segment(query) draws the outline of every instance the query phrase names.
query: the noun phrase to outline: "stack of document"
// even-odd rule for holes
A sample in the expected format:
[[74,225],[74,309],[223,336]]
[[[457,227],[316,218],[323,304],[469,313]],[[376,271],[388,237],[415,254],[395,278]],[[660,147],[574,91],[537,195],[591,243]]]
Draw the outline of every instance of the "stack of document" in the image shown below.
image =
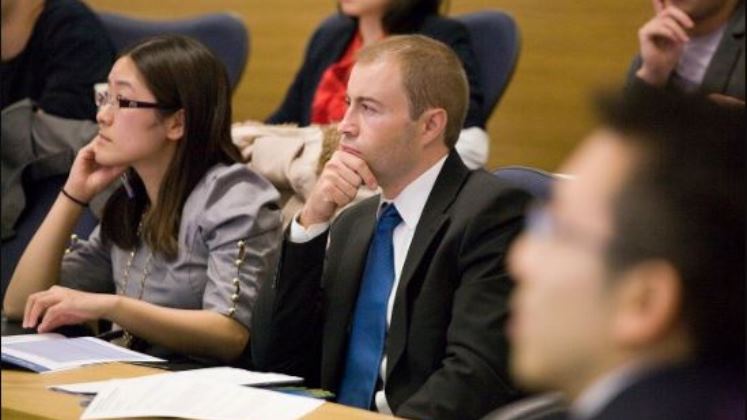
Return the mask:
[[48,372],[79,367],[90,364],[114,362],[165,362],[165,360],[127,349],[97,338],[91,337],[68,338],[60,334],[47,333],[25,335],[7,336],[2,338],[2,361],[26,368],[38,372]]
[[[298,396],[244,386],[277,385],[299,383],[303,378],[279,374],[254,372],[230,367],[216,367],[176,372],[157,373],[143,377],[51,386],[49,388],[70,393],[96,395],[83,413],[82,419],[103,419],[137,417],[170,417],[213,420],[256,419],[292,420],[302,417],[319,407],[325,401],[317,399]],[[51,372],[95,363],[114,362],[165,362],[165,360],[132,351],[92,337],[67,338],[57,333],[2,337],[2,360],[40,372]]]
[[[146,376],[150,379],[157,377],[165,378],[170,381],[187,381],[191,380],[217,382],[230,385],[253,386],[286,385],[303,382],[303,378],[295,376],[273,373],[256,372],[230,367],[212,367],[183,371],[159,373]],[[96,394],[113,382],[135,381],[142,378],[135,378],[131,379],[111,379],[103,381],[88,382],[71,384],[49,385],[48,388],[53,390],[76,394],[89,395]]]
[[302,417],[319,407],[325,401],[309,398],[289,395],[277,392],[237,385],[194,375],[190,377],[186,371],[176,373],[152,375],[138,378],[109,381],[100,388],[97,395],[88,406],[82,415],[81,419],[106,419],[136,417],[170,417],[194,419],[223,420],[254,419],[292,420]]

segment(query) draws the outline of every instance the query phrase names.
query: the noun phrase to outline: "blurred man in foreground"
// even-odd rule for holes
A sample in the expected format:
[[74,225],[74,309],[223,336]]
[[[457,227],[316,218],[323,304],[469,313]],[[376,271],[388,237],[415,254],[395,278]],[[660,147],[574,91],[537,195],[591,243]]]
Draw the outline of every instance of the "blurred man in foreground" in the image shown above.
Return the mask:
[[558,182],[552,201],[533,210],[528,229],[512,249],[508,264],[519,285],[514,296],[510,335],[513,346],[511,368],[518,382],[531,390],[561,390],[570,402],[569,419],[744,419],[744,335],[745,250],[744,113],[695,97],[686,97],[644,88],[602,104],[602,127],[592,133],[561,170],[575,175],[575,180]]

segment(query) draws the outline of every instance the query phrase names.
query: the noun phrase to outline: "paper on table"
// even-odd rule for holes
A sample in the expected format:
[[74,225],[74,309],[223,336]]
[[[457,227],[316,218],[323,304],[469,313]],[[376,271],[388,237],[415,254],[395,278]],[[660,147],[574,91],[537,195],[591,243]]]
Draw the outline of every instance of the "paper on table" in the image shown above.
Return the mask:
[[239,419],[254,420],[263,420],[271,418],[275,420],[290,420],[302,417],[320,406],[325,401],[265,390],[202,380],[186,379],[172,376],[154,375],[123,381],[112,381],[103,388],[87,407],[81,418],[85,420],[136,417],[175,417],[214,420],[235,420]]
[[52,371],[98,363],[113,362],[164,362],[165,360],[117,346],[111,343],[92,337],[67,338],[59,334],[32,334],[3,337],[2,344],[2,360],[25,367],[38,372]]
[[[299,377],[273,373],[252,372],[247,370],[229,367],[213,367],[211,368],[205,368],[175,372],[159,373],[147,376],[151,378],[155,376],[172,376],[177,379],[206,380],[236,385],[250,385],[255,386],[288,384],[301,382],[303,379]],[[97,394],[105,385],[109,384],[112,380],[70,384],[52,385],[48,386],[48,388],[59,391],[77,394]],[[123,381],[132,380],[134,379],[121,379]]]

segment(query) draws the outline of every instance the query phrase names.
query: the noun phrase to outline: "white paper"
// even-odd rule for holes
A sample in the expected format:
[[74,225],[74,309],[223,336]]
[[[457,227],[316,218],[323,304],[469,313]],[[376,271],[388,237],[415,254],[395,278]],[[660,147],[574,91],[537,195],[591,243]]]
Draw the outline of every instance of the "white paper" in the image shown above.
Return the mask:
[[26,334],[18,335],[2,336],[2,344],[3,346],[9,343],[24,343],[29,342],[50,340],[67,339],[64,335],[56,333],[43,333],[39,334]]
[[113,362],[165,362],[165,360],[127,349],[94,337],[67,338],[59,334],[32,334],[2,337],[2,360],[40,372],[62,370],[91,364]]
[[214,420],[267,420],[290,420],[302,417],[319,407],[325,401],[259,389],[209,381],[190,379],[168,375],[153,375],[130,380],[112,381],[103,388],[87,407],[81,418],[85,420],[137,417],[172,417]]
[[[234,385],[250,385],[254,386],[265,385],[275,385],[297,383],[302,381],[303,379],[299,377],[273,373],[252,372],[247,370],[229,367],[214,367],[174,372],[159,373],[152,375],[148,375],[149,379],[155,376],[171,376],[175,380],[201,380],[217,382]],[[132,379],[119,379],[71,384],[51,385],[48,388],[59,391],[77,394],[96,394],[105,386],[111,382],[117,380],[121,381],[136,380],[140,378]]]

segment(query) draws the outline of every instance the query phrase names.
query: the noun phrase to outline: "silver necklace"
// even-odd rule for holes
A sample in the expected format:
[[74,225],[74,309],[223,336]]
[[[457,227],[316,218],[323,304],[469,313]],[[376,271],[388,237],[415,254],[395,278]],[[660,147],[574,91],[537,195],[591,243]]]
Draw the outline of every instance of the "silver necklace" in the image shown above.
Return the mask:
[[[137,245],[129,254],[128,260],[125,266],[123,274],[124,275],[123,286],[119,293],[123,296],[127,296],[127,290],[130,277],[130,272],[133,262],[138,250]],[[146,283],[149,277],[152,259],[154,254],[151,249],[144,264],[143,273],[140,283],[140,289],[136,300],[142,300]],[[128,348],[131,348],[134,336],[128,331],[123,328],[123,345]],[[137,234],[139,240],[141,238],[142,224],[142,219],[138,225]]]

